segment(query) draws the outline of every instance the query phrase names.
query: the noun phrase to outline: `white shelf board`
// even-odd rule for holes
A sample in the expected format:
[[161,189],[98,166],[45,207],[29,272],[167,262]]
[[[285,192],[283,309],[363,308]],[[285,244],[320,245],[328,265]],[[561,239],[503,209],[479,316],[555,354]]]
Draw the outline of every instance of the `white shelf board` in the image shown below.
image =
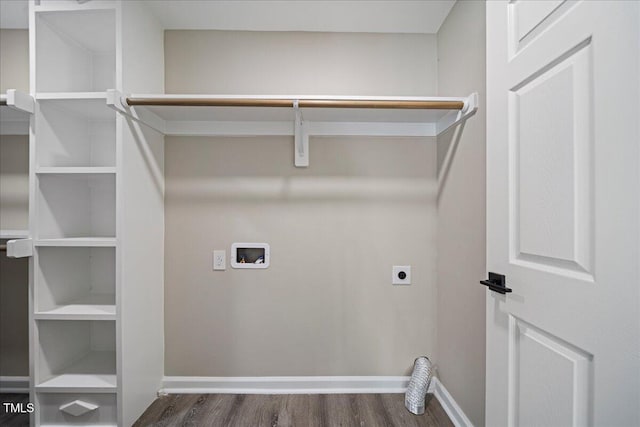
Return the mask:
[[115,320],[116,312],[113,295],[103,294],[91,294],[82,298],[46,311],[37,311],[34,316],[36,320]]
[[106,92],[82,92],[72,93],[40,93],[36,95],[36,99],[43,105],[51,106],[60,109],[69,114],[93,121],[115,121],[115,115],[112,109],[109,108],[106,103]]
[[35,98],[37,100],[101,100],[99,99],[106,100],[106,92],[100,91],[102,92],[40,92],[36,93]]
[[75,238],[65,238],[43,239],[38,239],[34,241],[34,246],[39,247],[116,247],[116,238],[110,237],[77,237]]
[[0,232],[0,239],[15,239],[28,238],[29,234],[29,230],[17,230],[1,229]]
[[115,393],[117,389],[116,369],[115,362],[116,361],[115,352],[104,351],[104,352],[97,351],[89,353],[81,359],[65,368],[64,372],[36,385],[36,392],[58,393],[63,392],[86,393]]
[[80,174],[84,175],[101,174],[116,174],[116,167],[41,167],[36,170],[36,174],[62,175],[69,174]]

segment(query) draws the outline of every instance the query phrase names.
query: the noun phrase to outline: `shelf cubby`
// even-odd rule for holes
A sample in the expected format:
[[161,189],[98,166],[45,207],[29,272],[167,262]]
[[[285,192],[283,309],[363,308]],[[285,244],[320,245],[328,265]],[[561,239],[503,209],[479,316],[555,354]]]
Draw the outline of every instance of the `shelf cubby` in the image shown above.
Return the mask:
[[45,239],[102,238],[115,239],[115,174],[61,174],[47,174],[38,176],[38,189],[37,193],[38,201],[38,223],[37,240]]
[[38,264],[35,270],[36,296],[35,319],[65,320],[109,320],[115,319],[116,312],[115,299],[115,248],[103,247],[38,247]]
[[[109,393],[93,393],[89,394],[77,393],[37,393],[37,401],[38,415],[41,426],[96,426],[105,427],[117,425],[117,412],[116,395]],[[83,414],[73,415],[65,412],[60,409],[77,401],[91,405],[94,409]]]
[[39,344],[36,356],[37,370],[35,388],[40,393],[62,393],[67,392],[90,393],[115,393],[117,385],[116,377],[115,328],[115,321],[79,321],[57,320],[38,320],[37,325]]
[[107,107],[104,94],[91,94],[92,98],[83,98],[65,99],[48,97],[39,101],[39,110],[36,122],[36,130],[38,135],[37,154],[38,167],[44,168],[59,167],[115,167],[115,143],[116,137],[115,112]]
[[59,11],[36,11],[35,17],[36,33],[36,92],[91,92],[102,91],[115,86],[115,9],[97,9],[95,10]]

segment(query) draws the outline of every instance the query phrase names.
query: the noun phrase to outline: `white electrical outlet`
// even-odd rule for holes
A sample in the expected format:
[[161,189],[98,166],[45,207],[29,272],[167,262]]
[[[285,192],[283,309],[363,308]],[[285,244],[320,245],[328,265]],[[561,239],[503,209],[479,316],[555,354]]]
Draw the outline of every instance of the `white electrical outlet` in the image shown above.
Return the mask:
[[226,268],[226,251],[224,250],[214,250],[213,255],[213,270],[225,270]]
[[411,285],[411,266],[392,266],[392,285]]

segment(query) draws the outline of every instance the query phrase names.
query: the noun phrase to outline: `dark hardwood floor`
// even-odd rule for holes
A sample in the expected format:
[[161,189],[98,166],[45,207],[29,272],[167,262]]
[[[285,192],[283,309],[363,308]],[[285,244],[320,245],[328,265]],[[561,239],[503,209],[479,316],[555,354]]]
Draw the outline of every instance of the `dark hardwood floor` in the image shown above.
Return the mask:
[[28,413],[24,414],[18,413],[9,413],[5,410],[5,406],[3,403],[7,402],[16,403],[22,403],[24,408],[28,402],[29,403],[29,394],[4,394],[0,394],[0,426],[5,427],[19,427],[29,426],[29,419],[30,417]]
[[325,426],[329,427],[340,426],[406,426],[427,427],[453,426],[437,399],[429,394],[427,398],[427,407],[424,415],[417,416],[410,413],[404,408],[404,394],[368,394],[276,395],[185,394],[164,396],[156,399],[134,425],[138,427],[149,426],[225,426],[243,427],[248,426],[297,426],[308,427]]

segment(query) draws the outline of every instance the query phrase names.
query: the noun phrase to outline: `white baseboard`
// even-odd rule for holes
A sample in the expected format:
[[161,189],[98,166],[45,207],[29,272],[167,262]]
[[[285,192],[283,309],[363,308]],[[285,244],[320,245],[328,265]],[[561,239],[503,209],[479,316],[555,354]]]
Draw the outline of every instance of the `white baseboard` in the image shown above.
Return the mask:
[[29,376],[0,376],[0,393],[29,393]]
[[[410,376],[357,376],[263,377],[203,377],[181,376],[165,376],[163,380],[163,388],[157,393],[162,394],[339,394],[362,393],[404,393],[407,388]],[[473,425],[437,377],[433,377],[430,385],[429,392],[434,394],[453,423],[457,427],[473,427]]]
[[440,382],[438,378],[433,377],[431,385],[433,389],[433,393],[453,423],[457,427],[473,427],[473,425],[469,419],[464,413],[457,403],[449,393],[442,383]]
[[290,377],[202,377],[166,376],[163,380],[163,388],[158,392],[162,394],[194,394],[215,393],[244,394],[326,394],[349,393],[405,393],[410,376],[316,376],[304,377],[300,376]]

